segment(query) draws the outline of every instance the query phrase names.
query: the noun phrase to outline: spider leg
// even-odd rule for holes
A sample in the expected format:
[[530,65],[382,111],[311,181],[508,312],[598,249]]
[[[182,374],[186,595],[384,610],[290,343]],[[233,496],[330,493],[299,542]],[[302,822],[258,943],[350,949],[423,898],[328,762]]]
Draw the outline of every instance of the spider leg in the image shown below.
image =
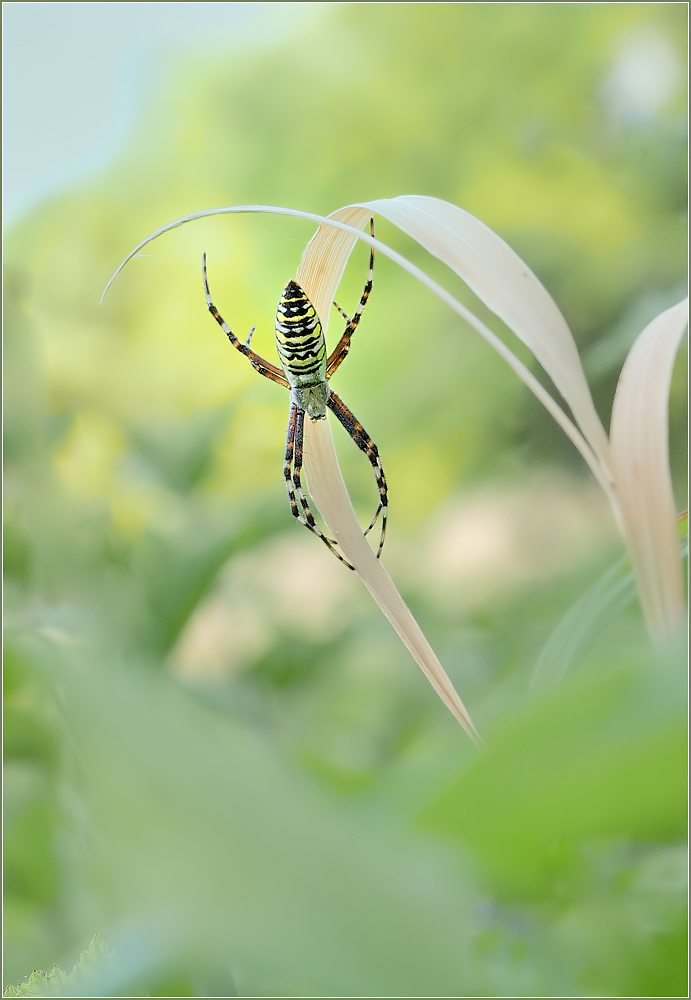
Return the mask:
[[382,522],[380,540],[376,558],[380,558],[385,539],[388,510],[388,497],[386,480],[376,445],[359,422],[338,396],[332,390],[327,404],[359,448],[366,454],[372,466],[373,472],[379,491],[379,506],[365,534],[369,532],[376,522],[381,512]]
[[295,434],[297,411],[296,404],[291,402],[287,432],[285,457],[284,462],[284,475],[292,514],[297,520],[302,521],[295,495],[292,479],[292,467],[294,451]]
[[[302,439],[304,428],[304,411],[300,410],[295,403],[291,403],[287,432],[284,465],[284,475],[292,514],[299,522],[322,537],[326,542],[335,544],[335,540],[326,539],[317,528],[302,487],[300,474],[302,465]],[[299,440],[295,441],[297,437],[298,421],[300,425],[299,432]],[[297,454],[297,469],[292,468]],[[299,506],[296,493],[300,500]]]
[[250,349],[249,345],[254,329],[253,327],[244,344],[238,339],[221,316],[212,301],[209,289],[206,265],[206,254],[203,255],[202,270],[203,280],[208,310],[226,334],[231,344],[242,354],[247,357],[251,364],[258,373],[287,388],[289,383],[280,369]]
[[[352,318],[348,318],[341,308],[334,302],[335,306],[346,319],[347,323],[345,330],[327,362],[327,379],[333,375],[347,355],[350,348],[351,338],[360,321],[361,315],[371,292],[373,280],[374,249],[372,246],[370,256],[370,261],[368,277],[362,295],[360,302]],[[373,217],[370,221],[370,232],[374,237],[374,222]]]
[[347,314],[334,299],[333,305],[341,315],[345,319],[347,324],[350,324],[351,320]]
[[301,483],[301,476],[303,456],[304,410],[298,407],[295,403],[291,403],[287,434],[284,474],[293,516],[302,524],[320,538],[331,552],[350,569],[355,569],[334,547],[337,543],[334,539],[327,538],[317,526]]
[[381,501],[370,523],[363,533],[366,537],[374,527],[376,523],[383,508]]

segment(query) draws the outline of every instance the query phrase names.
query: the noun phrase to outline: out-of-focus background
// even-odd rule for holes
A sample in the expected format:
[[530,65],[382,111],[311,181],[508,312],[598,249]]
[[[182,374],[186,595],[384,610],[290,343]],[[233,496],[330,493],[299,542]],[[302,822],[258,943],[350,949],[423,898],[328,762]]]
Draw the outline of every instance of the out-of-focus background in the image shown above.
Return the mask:
[[[652,652],[608,507],[577,453],[536,401],[477,335],[389,261],[378,258],[371,302],[334,386],[377,441],[390,485],[390,526],[383,559],[485,736],[487,750],[475,752],[358,582],[290,516],[281,470],[288,397],[235,354],[206,310],[199,269],[205,250],[214,301],[240,336],[256,323],[255,348],[271,358],[275,304],[314,229],[302,220],[253,216],[206,219],[169,233],[132,260],[99,307],[100,294],[121,258],[149,232],[189,211],[259,202],[325,213],[354,201],[416,192],[451,200],[480,217],[514,247],[550,290],[574,331],[605,427],[620,367],[636,335],[654,315],[681,298],[685,290],[686,4],[10,4],[3,4],[5,80],[5,375],[6,819],[5,984],[57,964],[68,971],[96,933],[106,941],[64,995],[155,996],[686,996],[684,701],[678,658]],[[685,358],[678,359],[670,402],[670,448],[678,508],[685,508]],[[351,495],[365,522],[376,504],[369,466],[338,428],[337,447]],[[376,232],[445,283],[521,352],[520,346],[449,273],[382,221]],[[366,276],[367,250],[359,246],[348,266],[338,301],[352,311]]]

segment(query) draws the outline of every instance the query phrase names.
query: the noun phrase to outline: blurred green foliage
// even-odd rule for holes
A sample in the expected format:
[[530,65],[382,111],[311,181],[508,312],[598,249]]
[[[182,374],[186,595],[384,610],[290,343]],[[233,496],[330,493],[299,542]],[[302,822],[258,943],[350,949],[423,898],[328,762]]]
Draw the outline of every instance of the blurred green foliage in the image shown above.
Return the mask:
[[[627,96],[620,67],[637,52],[664,52],[671,78],[685,63],[685,12],[680,4],[350,4],[299,17],[290,36],[269,50],[173,55],[127,151],[106,175],[45,205],[10,233],[6,247],[6,640],[6,980],[19,981],[34,968],[69,967],[97,931],[111,950],[82,980],[45,987],[74,996],[685,995],[684,718],[680,656],[650,651],[635,601],[580,604],[581,631],[557,623],[621,552],[606,509],[571,446],[488,347],[386,260],[377,260],[374,295],[337,388],[377,440],[391,486],[391,527],[384,558],[485,736],[488,750],[476,754],[352,577],[290,518],[280,476],[287,397],[235,357],[206,312],[198,265],[206,250],[213,298],[239,334],[257,322],[256,348],[271,357],[271,316],[312,229],[301,221],[260,217],[204,220],[168,235],[130,263],[99,309],[99,294],[117,263],[147,232],[187,212],[223,204],[266,203],[327,212],[351,201],[407,193],[432,194],[462,204],[502,234],[540,276],[572,324],[605,422],[625,352],[648,319],[679,298],[685,270],[685,110],[679,85],[655,108]],[[683,507],[685,379],[679,364],[670,402],[673,473]],[[347,480],[364,518],[375,500],[368,469],[348,440],[336,439]],[[382,223],[378,234],[420,262],[487,318],[470,293]],[[366,251],[358,249],[338,297],[350,309],[365,279]]]

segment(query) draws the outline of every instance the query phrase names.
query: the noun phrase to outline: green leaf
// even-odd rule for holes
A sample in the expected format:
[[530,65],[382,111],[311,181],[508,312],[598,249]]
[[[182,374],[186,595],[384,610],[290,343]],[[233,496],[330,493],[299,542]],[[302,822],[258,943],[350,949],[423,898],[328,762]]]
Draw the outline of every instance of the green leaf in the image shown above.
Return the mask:
[[568,854],[572,843],[604,838],[671,841],[684,837],[686,824],[686,731],[683,694],[677,670],[667,665],[653,673],[650,667],[613,669],[544,697],[512,721],[487,734],[487,751],[473,760],[421,814],[421,823],[470,849],[500,892],[512,896],[538,896],[550,890],[555,871],[562,868],[560,855]]
[[[197,701],[168,678],[108,660],[104,670],[92,655],[49,647],[35,659],[60,685],[76,744],[89,750],[80,754],[73,791],[88,809],[90,835],[99,846],[99,882],[107,888],[108,910],[153,976],[156,968],[174,968],[176,962],[217,964],[219,975],[238,977],[238,993],[245,996],[279,981],[310,983],[317,995],[380,995],[432,992],[440,996],[453,994],[469,978],[459,946],[474,891],[470,880],[443,861],[436,845],[389,822],[375,824],[280,761],[268,741]],[[129,946],[113,941],[120,983],[142,974]]]

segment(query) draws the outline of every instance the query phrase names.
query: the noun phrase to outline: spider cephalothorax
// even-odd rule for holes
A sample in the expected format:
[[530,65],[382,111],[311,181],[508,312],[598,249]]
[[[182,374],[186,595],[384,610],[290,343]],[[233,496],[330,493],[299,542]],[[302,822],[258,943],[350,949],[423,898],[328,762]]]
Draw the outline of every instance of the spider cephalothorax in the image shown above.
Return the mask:
[[[295,281],[288,281],[277,307],[275,330],[276,345],[281,368],[277,367],[250,349],[254,326],[243,343],[238,340],[221,316],[211,300],[206,271],[206,254],[203,260],[203,280],[209,311],[225,332],[233,346],[245,356],[260,374],[290,389],[291,401],[287,435],[284,471],[292,512],[297,519],[320,538],[339,559],[352,569],[351,565],[334,547],[337,543],[323,534],[316,524],[301,484],[303,453],[303,435],[305,412],[310,420],[325,418],[328,406],[356,444],[367,456],[372,466],[380,497],[377,510],[365,534],[370,531],[381,514],[382,527],[377,557],[381,554],[385,538],[387,518],[387,487],[377,448],[360,423],[330,387],[328,381],[348,354],[352,335],[358,324],[372,288],[374,253],[372,248],[368,277],[358,306],[351,320],[335,302],[336,307],[346,320],[346,327],[334,351],[327,357],[325,339],[321,323],[314,307],[305,293]],[[374,232],[372,219],[370,225],[372,236]]]

